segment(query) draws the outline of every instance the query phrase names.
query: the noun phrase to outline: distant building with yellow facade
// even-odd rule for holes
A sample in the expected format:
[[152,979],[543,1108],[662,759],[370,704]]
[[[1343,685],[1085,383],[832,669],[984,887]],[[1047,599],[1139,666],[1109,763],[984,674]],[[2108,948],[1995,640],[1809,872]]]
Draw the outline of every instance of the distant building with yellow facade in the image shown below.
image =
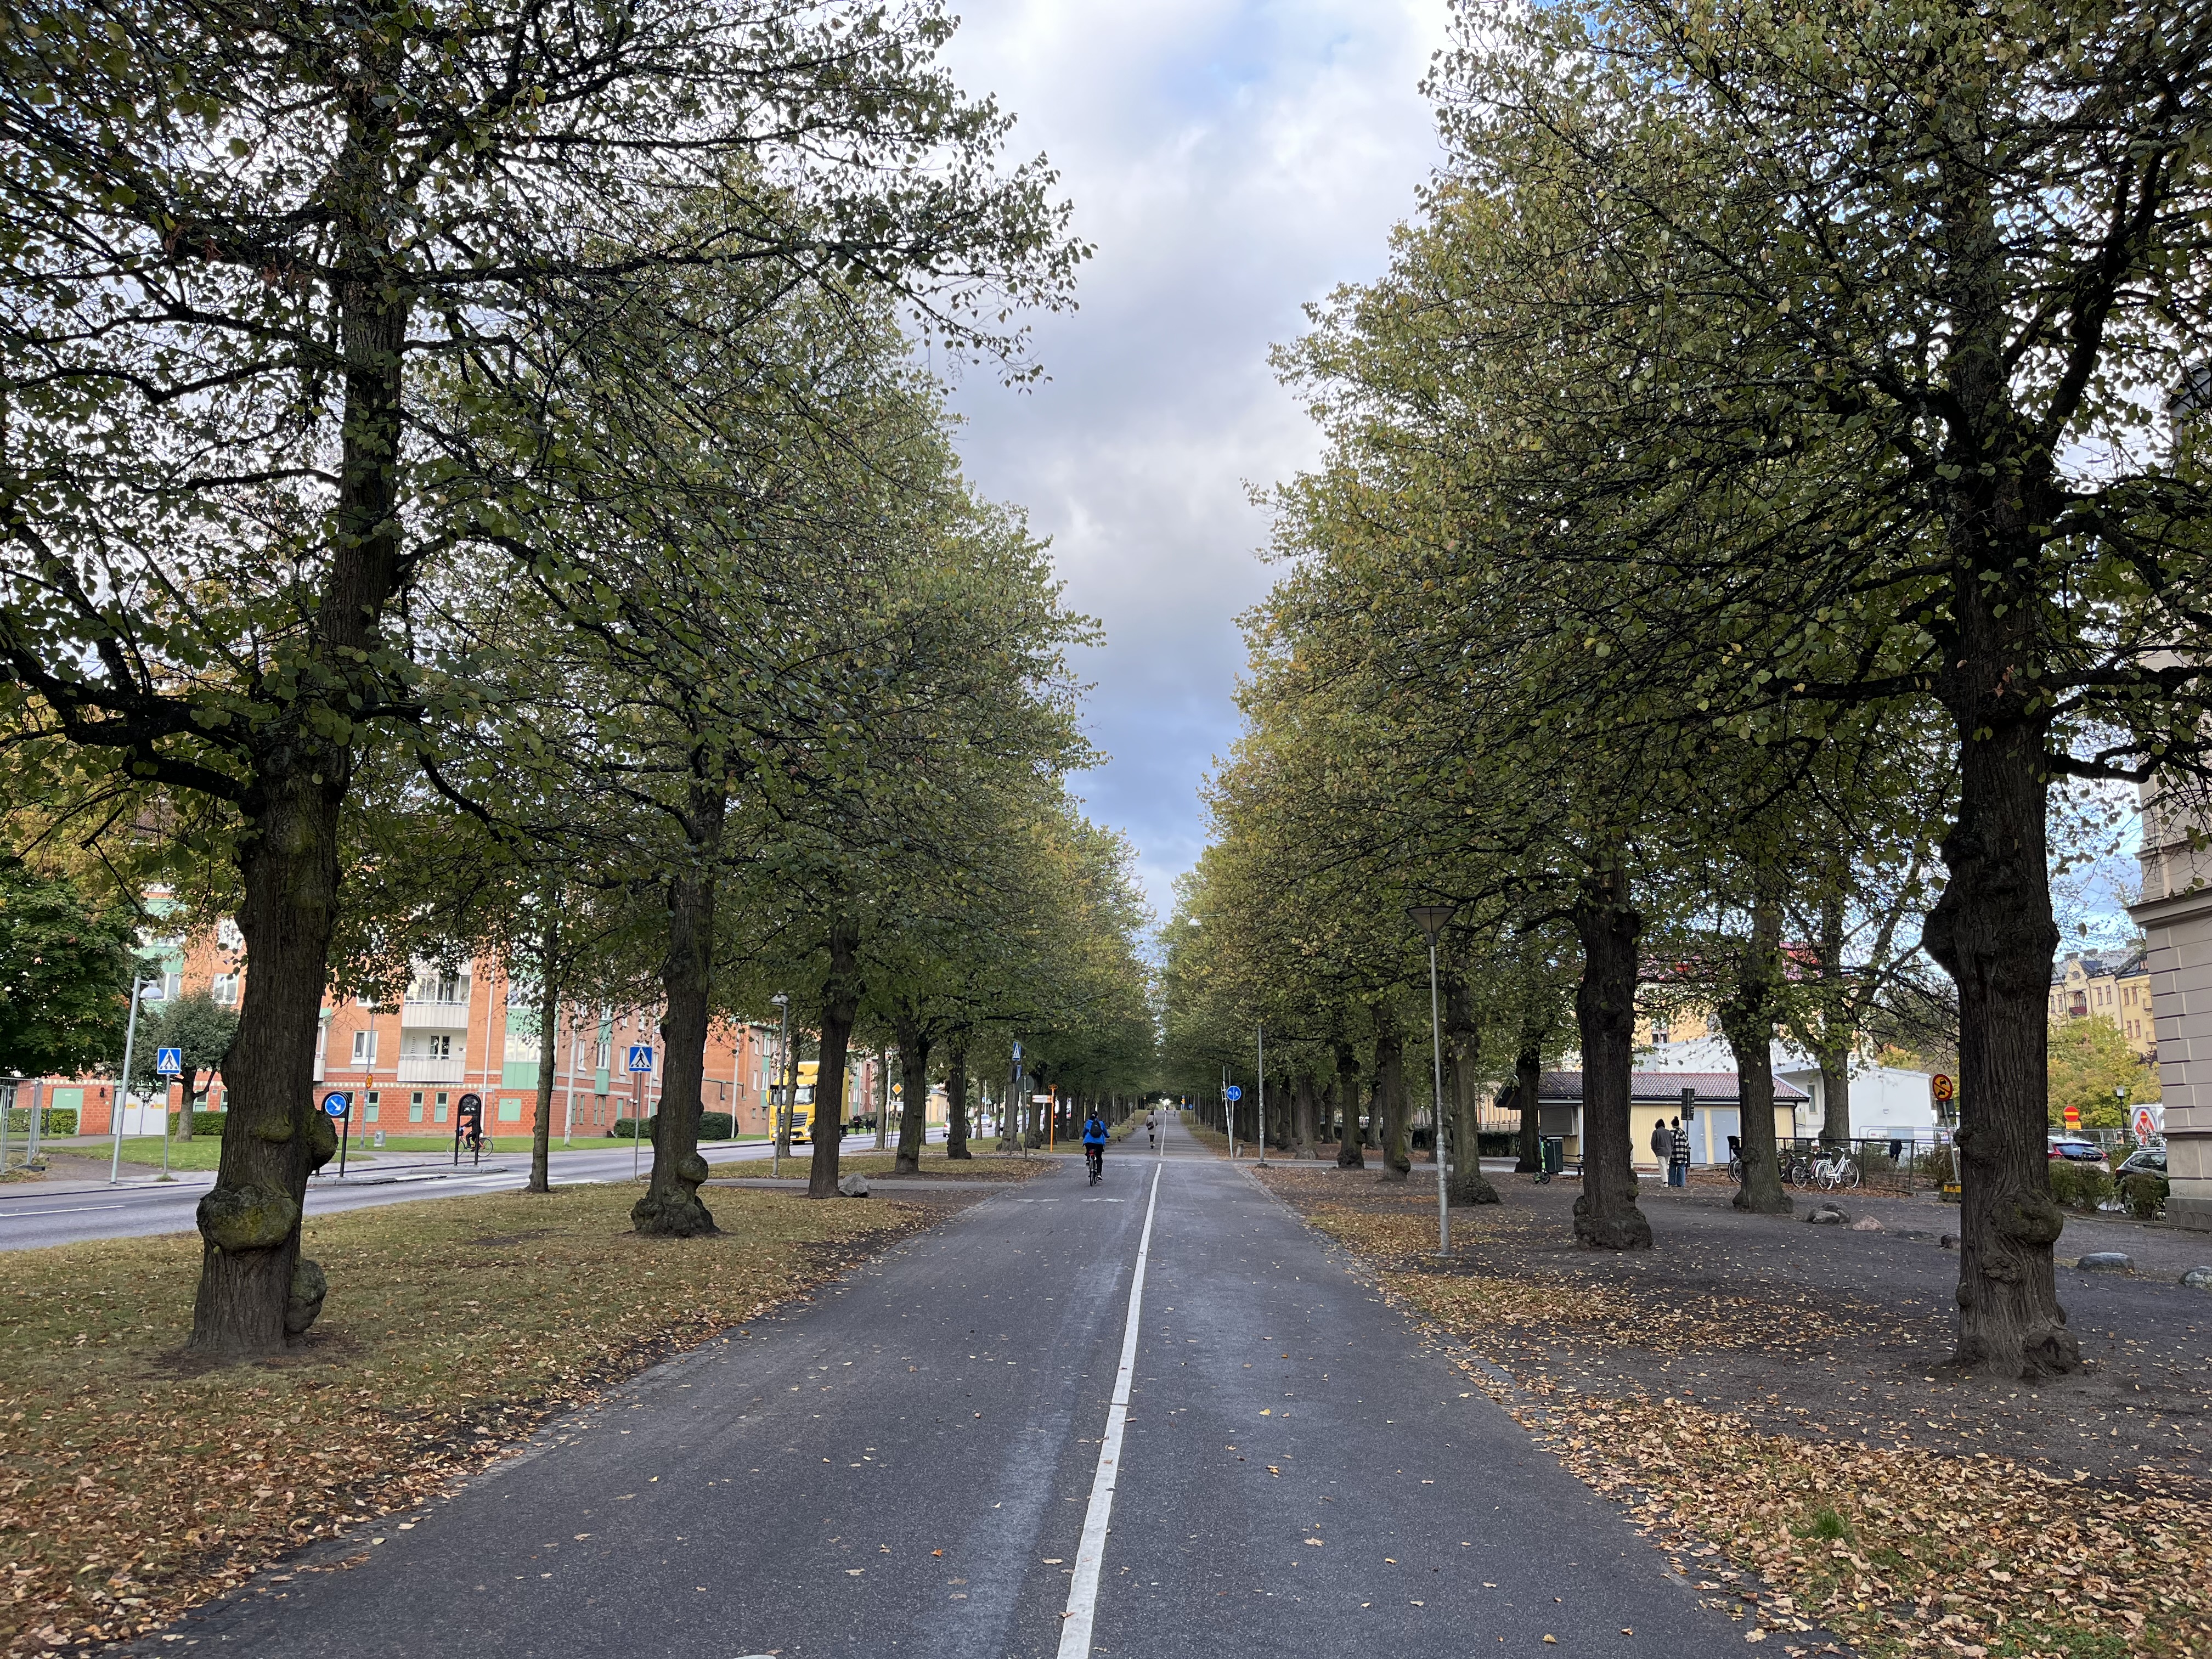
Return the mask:
[[2117,1027],[2136,1053],[2148,1061],[2156,1060],[2157,1048],[2150,996],[2151,979],[2143,950],[2132,946],[2124,952],[2108,956],[2069,954],[2052,968],[2048,1016],[2054,1025],[2072,1019],[2102,1018]]

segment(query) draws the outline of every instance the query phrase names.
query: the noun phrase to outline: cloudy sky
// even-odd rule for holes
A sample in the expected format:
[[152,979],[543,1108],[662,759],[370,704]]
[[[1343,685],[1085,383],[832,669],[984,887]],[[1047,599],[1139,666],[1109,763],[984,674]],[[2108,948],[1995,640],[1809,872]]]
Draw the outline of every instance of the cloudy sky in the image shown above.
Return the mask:
[[1014,394],[977,375],[955,399],[969,424],[961,443],[972,476],[989,495],[1024,505],[1050,538],[1073,605],[1103,622],[1108,642],[1086,658],[1092,737],[1114,759],[1079,784],[1092,817],[1133,838],[1155,907],[1165,916],[1173,878],[1192,864],[1204,842],[1200,783],[1237,732],[1233,686],[1243,653],[1234,617],[1266,590],[1269,569],[1256,558],[1267,526],[1249,491],[1292,472],[1316,453],[1311,428],[1267,368],[1269,345],[1297,335],[1304,302],[1382,269],[1390,227],[1406,216],[1438,152],[1418,84],[1446,28],[1445,0],[963,0],[951,59],[964,83],[1019,114],[1016,153],[1045,152],[1060,171],[1081,236],[1098,249],[1079,278],[1079,312],[1041,323],[1036,341],[1050,383]]

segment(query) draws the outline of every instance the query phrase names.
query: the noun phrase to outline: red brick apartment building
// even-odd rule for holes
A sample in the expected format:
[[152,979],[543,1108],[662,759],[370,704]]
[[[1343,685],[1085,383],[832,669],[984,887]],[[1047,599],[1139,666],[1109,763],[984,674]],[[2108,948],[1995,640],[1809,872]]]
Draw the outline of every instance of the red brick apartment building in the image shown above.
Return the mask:
[[[339,1090],[349,1095],[351,1135],[451,1135],[464,1094],[481,1099],[485,1133],[495,1138],[528,1133],[540,1062],[535,988],[507,978],[496,963],[484,959],[455,973],[422,965],[398,1006],[325,998],[314,1074],[318,1097]],[[559,1011],[551,1126],[556,1137],[605,1137],[617,1121],[657,1110],[665,1058],[656,1010],[567,1006]],[[767,1134],[778,1033],[773,1026],[718,1022],[708,1035],[702,1105],[709,1112],[732,1112],[739,1134]],[[218,1003],[237,1004],[246,978],[242,936],[227,918],[207,931],[149,940],[149,960],[161,967],[166,997],[205,988]],[[27,1079],[17,1086],[15,1106],[76,1109],[81,1134],[112,1133],[114,1085],[99,1079]],[[125,1108],[125,1133],[160,1134],[164,1102],[135,1099]],[[876,1099],[879,1059],[855,1054],[854,1097]],[[223,1110],[225,1089],[220,1076],[201,1081],[200,1110]],[[632,1074],[627,1062],[633,1046],[650,1048],[652,1070]],[[165,1105],[179,1109],[181,1085],[171,1085]],[[149,906],[161,915],[167,895],[155,894]]]

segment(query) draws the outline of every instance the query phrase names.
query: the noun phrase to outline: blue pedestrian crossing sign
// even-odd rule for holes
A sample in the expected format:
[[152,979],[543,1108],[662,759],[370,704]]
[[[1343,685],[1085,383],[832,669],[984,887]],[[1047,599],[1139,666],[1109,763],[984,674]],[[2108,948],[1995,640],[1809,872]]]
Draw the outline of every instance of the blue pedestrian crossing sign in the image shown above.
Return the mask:
[[157,1047],[155,1069],[158,1076],[180,1076],[184,1069],[181,1055],[181,1048],[178,1047]]
[[1229,1085],[1224,1091],[1225,1098],[1231,1102],[1241,1101],[1242,1092],[1241,1085]]
[[648,1073],[653,1070],[653,1051],[650,1045],[630,1045],[628,1049],[628,1070],[633,1073]]

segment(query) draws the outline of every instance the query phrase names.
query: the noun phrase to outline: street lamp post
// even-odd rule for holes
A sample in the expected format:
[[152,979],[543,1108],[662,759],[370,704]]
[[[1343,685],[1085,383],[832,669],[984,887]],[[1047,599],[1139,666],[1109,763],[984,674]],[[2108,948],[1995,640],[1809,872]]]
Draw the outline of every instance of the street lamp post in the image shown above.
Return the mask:
[[[788,1087],[772,1081],[770,1085],[771,1113],[772,1178],[780,1178],[780,1161],[787,1132],[789,1101],[777,1099],[777,1095],[791,1092]],[[775,1075],[780,1076],[788,1072],[789,1018],[789,999],[786,994],[778,993],[770,1000],[781,1011],[780,1031]]]
[[121,1075],[118,1080],[113,1097],[112,1125],[112,1152],[111,1166],[111,1185],[119,1181],[119,1160],[123,1120],[134,1053],[136,1021],[143,989],[162,982],[159,980],[140,980],[135,972],[126,1031],[126,1043]]
[[1448,1186],[1441,1079],[1441,1043],[1437,956],[1438,933],[1456,909],[1455,905],[1428,904],[1411,907],[1407,914],[1425,934],[1427,945],[1431,1006],[1433,1093],[1432,1142],[1437,1167],[1439,1230],[1439,1256],[1449,1256],[1450,1248]]
[[1266,1164],[1264,1026],[1257,1026],[1255,1030],[1256,1058],[1255,1110],[1255,1166],[1263,1168]]

